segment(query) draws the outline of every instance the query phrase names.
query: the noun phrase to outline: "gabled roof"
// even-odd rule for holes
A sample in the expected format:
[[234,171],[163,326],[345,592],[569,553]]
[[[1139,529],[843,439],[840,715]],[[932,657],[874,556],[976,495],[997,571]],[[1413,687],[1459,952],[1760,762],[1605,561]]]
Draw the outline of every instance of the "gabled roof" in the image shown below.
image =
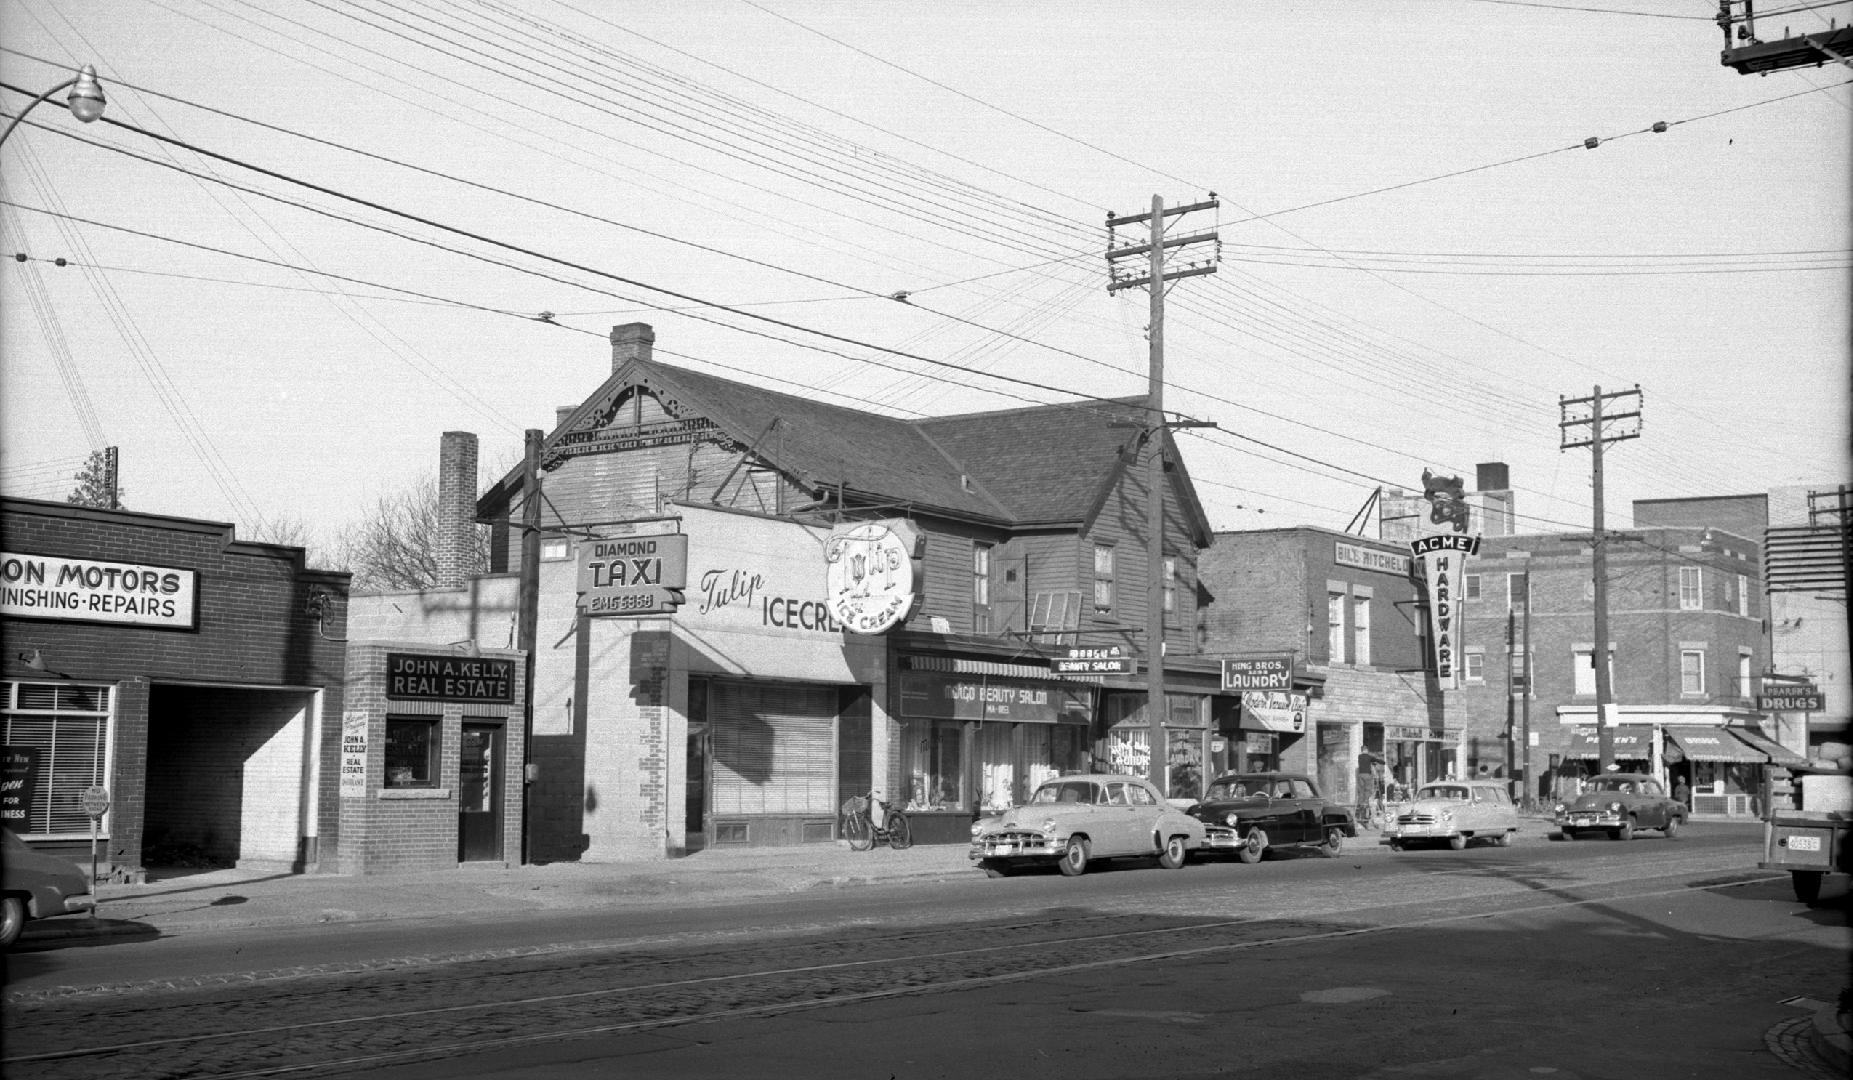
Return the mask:
[[[542,460],[566,432],[597,422],[614,404],[639,388],[649,391],[673,416],[713,420],[722,434],[820,496],[841,491],[846,505],[897,505],[1002,527],[1087,526],[1128,463],[1123,450],[1137,435],[1132,428],[1108,426],[1116,420],[1139,424],[1144,418],[1143,398],[1093,400],[911,421],[783,393],[660,362],[634,358],[625,362],[546,437]],[[478,519],[489,520],[506,513],[520,488],[519,465],[478,500]],[[1208,526],[1175,452],[1171,491],[1195,526],[1200,543],[1208,543]]]

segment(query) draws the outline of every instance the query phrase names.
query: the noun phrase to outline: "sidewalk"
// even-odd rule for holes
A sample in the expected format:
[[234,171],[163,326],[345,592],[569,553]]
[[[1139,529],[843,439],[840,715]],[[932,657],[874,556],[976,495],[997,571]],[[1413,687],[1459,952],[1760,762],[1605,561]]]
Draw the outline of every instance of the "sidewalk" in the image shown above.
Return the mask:
[[610,863],[567,862],[511,867],[475,867],[385,875],[294,874],[234,869],[152,871],[146,884],[98,884],[99,917],[67,916],[29,923],[23,941],[157,931],[170,936],[244,927],[298,925],[634,905],[793,894],[808,890],[976,874],[964,844],[916,846],[900,852],[883,847],[859,853],[838,842],[776,848],[721,848],[661,861]]

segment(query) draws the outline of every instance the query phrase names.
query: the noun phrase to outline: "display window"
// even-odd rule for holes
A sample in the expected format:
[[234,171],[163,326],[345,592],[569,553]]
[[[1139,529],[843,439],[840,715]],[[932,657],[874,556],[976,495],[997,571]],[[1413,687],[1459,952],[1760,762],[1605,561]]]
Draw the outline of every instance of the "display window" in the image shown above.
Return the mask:
[[901,780],[907,800],[905,809],[912,811],[950,810],[957,811],[972,809],[966,790],[963,737],[965,724],[958,721],[928,720],[903,720],[900,724],[900,737],[897,756]]
[[[3,682],[0,706],[4,706],[4,741],[8,782],[19,781],[19,787],[8,791],[6,826],[22,836],[43,839],[88,837],[91,825],[81,803],[85,788],[105,785],[111,749],[113,688],[106,686],[54,683]],[[26,793],[17,799],[12,797],[15,790]]]
[[389,717],[386,722],[385,775],[387,788],[433,788],[437,786],[440,774],[440,719],[435,717]]

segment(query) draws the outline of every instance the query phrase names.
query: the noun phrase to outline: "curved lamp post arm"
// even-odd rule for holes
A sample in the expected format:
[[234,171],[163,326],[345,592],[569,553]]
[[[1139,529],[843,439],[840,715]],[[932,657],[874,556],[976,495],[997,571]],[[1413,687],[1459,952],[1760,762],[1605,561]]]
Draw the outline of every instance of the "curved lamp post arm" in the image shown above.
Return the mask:
[[0,131],[0,145],[4,142],[32,109],[60,91],[70,87],[71,91],[67,99],[67,106],[80,122],[89,123],[100,117],[106,104],[103,92],[92,65],[84,65],[76,76],[52,87],[39,95],[9,121],[4,131]]

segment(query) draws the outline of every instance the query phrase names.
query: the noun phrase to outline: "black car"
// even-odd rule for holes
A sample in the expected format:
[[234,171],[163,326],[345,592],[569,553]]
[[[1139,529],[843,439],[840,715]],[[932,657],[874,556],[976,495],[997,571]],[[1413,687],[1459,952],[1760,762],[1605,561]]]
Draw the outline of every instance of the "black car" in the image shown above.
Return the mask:
[[1230,851],[1245,863],[1259,862],[1269,848],[1297,846],[1313,847],[1332,857],[1340,852],[1345,838],[1357,836],[1356,822],[1347,806],[1328,804],[1310,778],[1302,774],[1269,772],[1224,774],[1211,783],[1204,797],[1186,812],[1204,822],[1208,835],[1206,851]]

